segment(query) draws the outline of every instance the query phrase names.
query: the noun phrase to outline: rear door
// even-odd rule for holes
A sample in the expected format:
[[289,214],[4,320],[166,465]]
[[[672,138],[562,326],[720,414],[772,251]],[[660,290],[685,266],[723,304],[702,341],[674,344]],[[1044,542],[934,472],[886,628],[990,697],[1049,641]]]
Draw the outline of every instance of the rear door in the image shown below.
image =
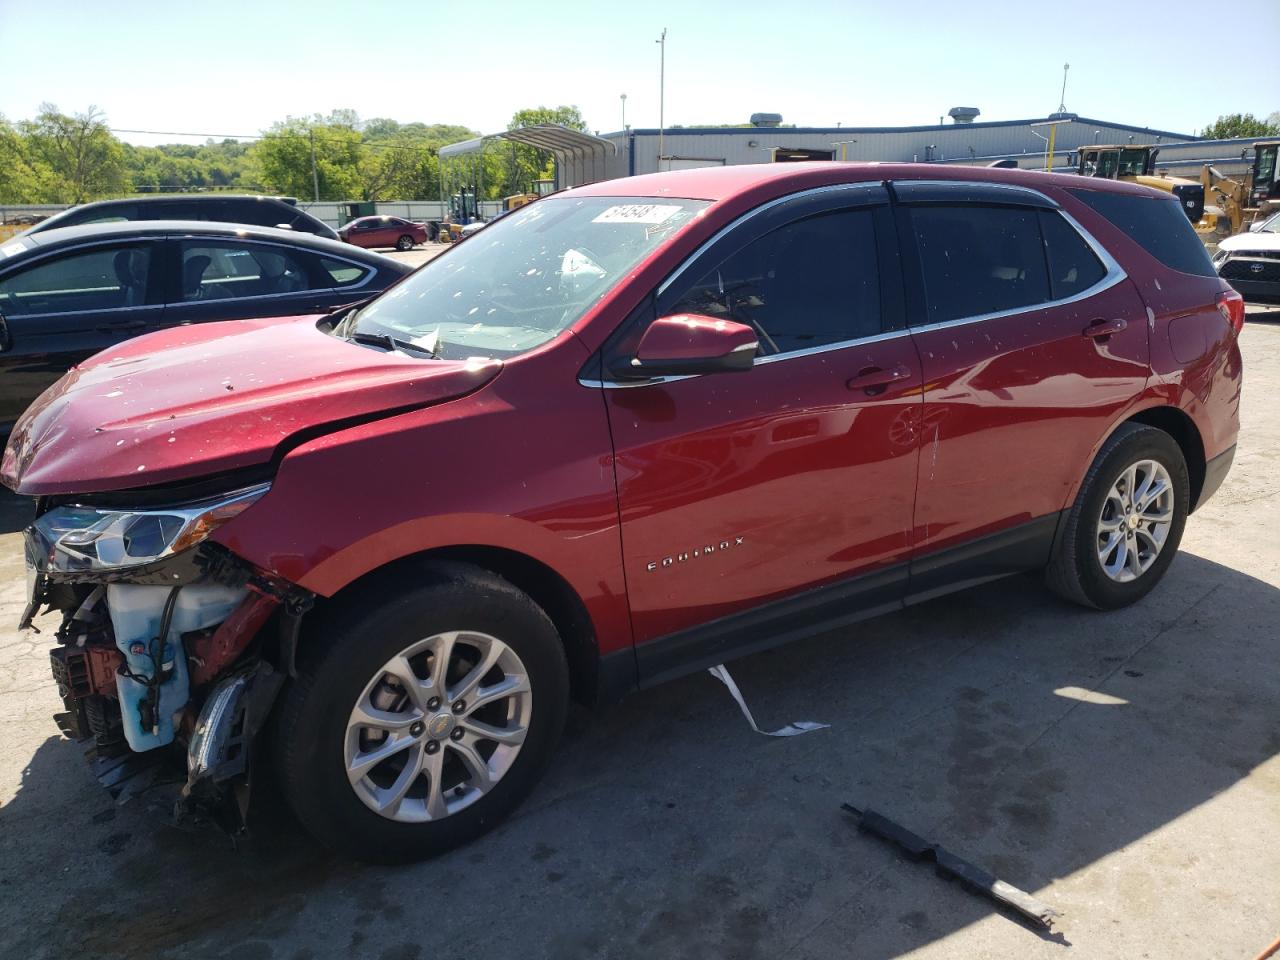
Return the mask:
[[358,282],[358,278],[339,285],[311,251],[259,241],[202,237],[176,237],[172,239],[174,263],[167,290],[168,307],[162,320],[165,326],[201,322],[324,312],[335,304],[352,299],[348,294],[339,294],[334,288]]
[[1117,416],[1141,394],[1149,372],[1148,334],[1144,304],[1118,264],[1052,201],[1038,192],[1000,185],[896,183],[912,333],[922,357],[924,390],[920,475],[914,522],[917,560],[913,565],[912,593],[925,592],[956,574],[932,569],[938,550],[981,537],[990,549],[971,549],[960,576],[975,580],[1043,562],[1068,491],[1086,468],[1092,450]]
[[[762,351],[750,372],[664,379],[639,385],[606,382],[604,394],[615,445],[623,546],[634,631],[642,675],[654,678],[724,652],[675,634],[819,586],[869,574],[843,598],[863,607],[897,603],[904,587],[918,454],[914,426],[920,410],[918,357],[902,321],[900,280],[887,192],[879,185],[858,185],[803,194],[749,215],[689,262],[632,321],[633,337],[657,316],[691,313],[734,319],[757,329]],[[762,631],[775,640],[819,608],[807,609]]]
[[105,348],[141,333],[158,321],[163,311],[159,272],[154,267],[158,241],[141,239],[112,243],[89,244],[9,266],[0,273],[0,313],[4,319],[5,334],[0,340],[0,424],[10,423],[47,387],[75,364]]

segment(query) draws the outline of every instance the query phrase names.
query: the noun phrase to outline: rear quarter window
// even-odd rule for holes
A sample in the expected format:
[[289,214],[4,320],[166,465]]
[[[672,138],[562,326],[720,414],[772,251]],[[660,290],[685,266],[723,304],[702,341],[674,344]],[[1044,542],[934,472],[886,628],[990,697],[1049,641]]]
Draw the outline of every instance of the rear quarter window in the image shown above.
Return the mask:
[[1171,269],[1196,276],[1215,277],[1216,273],[1206,250],[1177,200],[1073,188],[1070,193],[1125,233],[1152,256]]

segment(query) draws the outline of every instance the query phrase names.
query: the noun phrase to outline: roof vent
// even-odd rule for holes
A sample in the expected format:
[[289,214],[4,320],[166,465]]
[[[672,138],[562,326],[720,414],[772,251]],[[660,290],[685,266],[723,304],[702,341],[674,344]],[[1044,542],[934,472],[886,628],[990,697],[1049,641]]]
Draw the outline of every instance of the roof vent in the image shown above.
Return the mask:
[[783,118],[781,114],[777,113],[766,113],[760,112],[751,114],[750,121],[751,125],[755,127],[779,127],[782,123]]
[[968,124],[973,123],[974,119],[980,115],[980,109],[973,107],[953,107],[948,113],[955,124]]

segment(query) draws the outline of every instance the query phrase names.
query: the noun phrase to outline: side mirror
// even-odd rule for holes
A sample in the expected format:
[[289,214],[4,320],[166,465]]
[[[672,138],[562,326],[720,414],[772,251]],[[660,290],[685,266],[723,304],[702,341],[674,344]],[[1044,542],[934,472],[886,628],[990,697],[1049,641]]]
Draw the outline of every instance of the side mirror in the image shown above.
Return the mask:
[[665,376],[678,376],[727,372],[744,372],[750,370],[758,350],[757,336],[750,327],[733,321],[694,314],[678,314],[657,319],[650,325],[641,338],[634,357],[626,358],[612,366],[612,373],[622,379],[642,379]]

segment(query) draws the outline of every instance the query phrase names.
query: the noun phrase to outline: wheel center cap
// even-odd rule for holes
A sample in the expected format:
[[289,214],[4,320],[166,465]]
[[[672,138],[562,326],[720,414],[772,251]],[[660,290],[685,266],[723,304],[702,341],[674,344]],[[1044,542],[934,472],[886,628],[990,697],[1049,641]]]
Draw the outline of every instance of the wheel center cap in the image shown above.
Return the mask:
[[1135,514],[1132,514],[1127,517],[1127,524],[1130,530],[1136,530],[1140,524],[1139,516]]
[[450,714],[441,713],[434,716],[427,722],[427,732],[434,739],[441,739],[449,735],[452,731],[455,725],[455,718]]

